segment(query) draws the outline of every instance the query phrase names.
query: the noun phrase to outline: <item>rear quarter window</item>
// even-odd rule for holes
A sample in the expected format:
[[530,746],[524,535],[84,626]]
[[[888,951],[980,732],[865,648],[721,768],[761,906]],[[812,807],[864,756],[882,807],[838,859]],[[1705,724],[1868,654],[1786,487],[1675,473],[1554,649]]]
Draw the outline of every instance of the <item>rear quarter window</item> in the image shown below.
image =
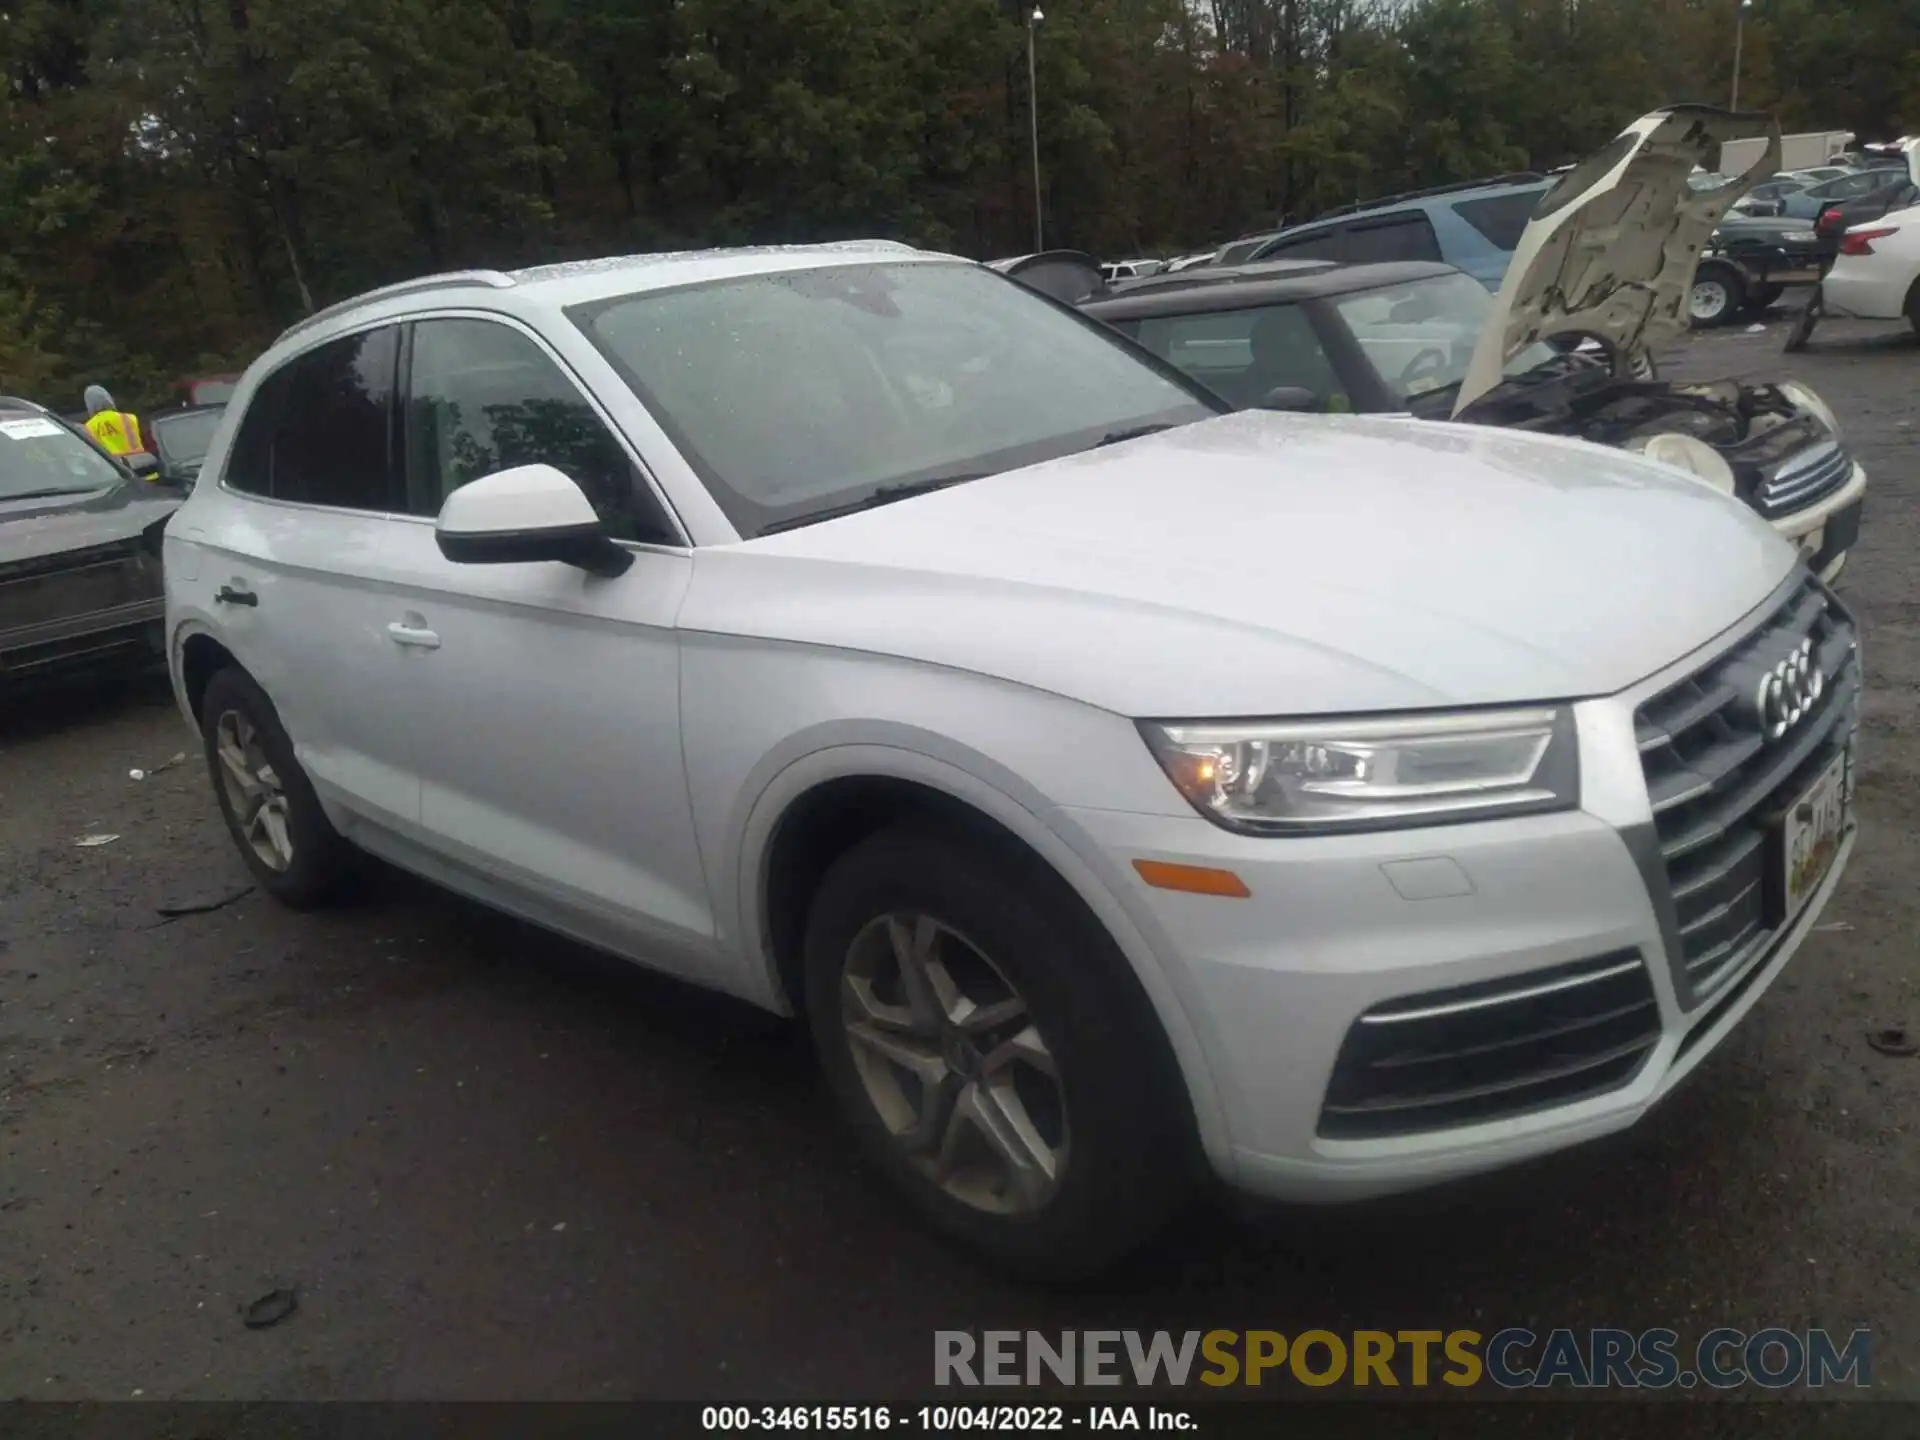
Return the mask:
[[1440,260],[1442,256],[1431,224],[1422,211],[1406,211],[1386,216],[1348,222],[1290,240],[1285,236],[1258,255],[1257,259],[1324,260],[1350,264]]
[[325,343],[290,360],[261,383],[249,401],[225,465],[223,480],[230,489],[284,501],[370,511],[398,510],[399,480],[393,446],[398,329],[385,326]]
[[1453,202],[1451,209],[1499,250],[1511,252],[1515,249],[1540,200],[1541,193],[1538,189]]

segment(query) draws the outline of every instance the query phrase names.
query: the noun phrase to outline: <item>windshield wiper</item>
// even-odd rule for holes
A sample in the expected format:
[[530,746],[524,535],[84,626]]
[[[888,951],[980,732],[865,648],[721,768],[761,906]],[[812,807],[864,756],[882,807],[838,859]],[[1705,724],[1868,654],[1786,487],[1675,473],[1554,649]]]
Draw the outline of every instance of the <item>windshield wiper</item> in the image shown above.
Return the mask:
[[880,486],[859,499],[824,509],[773,521],[761,527],[758,533],[762,535],[776,533],[871,509],[903,499],[925,494],[981,478],[993,472],[984,471],[939,476],[915,481],[897,482]]
[[1105,434],[1098,440],[1093,448],[1098,448],[1162,432],[1175,428],[1175,424],[1162,422],[1143,424],[1114,430]]

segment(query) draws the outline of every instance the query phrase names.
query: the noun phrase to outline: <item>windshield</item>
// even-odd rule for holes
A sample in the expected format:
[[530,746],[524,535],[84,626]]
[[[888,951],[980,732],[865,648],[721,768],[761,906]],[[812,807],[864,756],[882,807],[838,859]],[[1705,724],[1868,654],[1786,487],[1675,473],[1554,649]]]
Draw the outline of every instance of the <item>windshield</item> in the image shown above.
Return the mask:
[[148,423],[156,445],[169,464],[185,468],[197,467],[205,458],[224,412],[223,408],[169,415],[153,416]]
[[0,419],[0,503],[17,499],[81,493],[99,490],[117,483],[122,478],[115,466],[89,444],[53,420],[36,417]]
[[[1483,285],[1466,275],[1455,272],[1334,298],[1333,305],[1386,385],[1402,401],[1456,387],[1462,382],[1494,302]],[[1522,349],[1505,367],[1508,377],[1518,376],[1557,359],[1560,352],[1542,342]]]
[[1092,447],[1122,431],[1205,419],[1221,408],[1103,328],[1042,300],[1017,283],[972,264],[918,261],[839,266],[745,277],[574,307],[569,313],[643,400],[743,535],[753,536],[872,499],[881,491],[1009,470]]

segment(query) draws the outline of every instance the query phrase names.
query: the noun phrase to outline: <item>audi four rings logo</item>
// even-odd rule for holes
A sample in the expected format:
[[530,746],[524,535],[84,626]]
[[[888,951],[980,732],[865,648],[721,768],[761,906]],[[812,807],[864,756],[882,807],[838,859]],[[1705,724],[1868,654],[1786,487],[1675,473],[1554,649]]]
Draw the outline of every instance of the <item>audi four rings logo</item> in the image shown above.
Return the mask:
[[1825,679],[1813,660],[1811,639],[1806,639],[1788,656],[1763,675],[1758,684],[1754,699],[1762,730],[1769,740],[1778,740],[1812,710],[1824,693]]

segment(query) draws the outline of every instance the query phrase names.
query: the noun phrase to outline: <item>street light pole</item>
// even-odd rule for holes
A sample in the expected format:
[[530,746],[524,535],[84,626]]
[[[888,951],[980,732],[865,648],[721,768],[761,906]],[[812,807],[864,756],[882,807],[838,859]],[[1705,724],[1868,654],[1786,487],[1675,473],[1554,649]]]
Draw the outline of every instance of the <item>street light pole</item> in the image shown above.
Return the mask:
[[1034,244],[1036,253],[1044,249],[1039,148],[1038,137],[1036,73],[1035,57],[1036,29],[1045,17],[1037,6],[1031,10],[1027,23],[1028,35],[1030,126],[1034,203]]
[[1745,15],[1752,7],[1752,0],[1739,0],[1736,12],[1736,32],[1733,63],[1732,90],[1730,105],[1731,110],[1738,112],[1744,24]]

